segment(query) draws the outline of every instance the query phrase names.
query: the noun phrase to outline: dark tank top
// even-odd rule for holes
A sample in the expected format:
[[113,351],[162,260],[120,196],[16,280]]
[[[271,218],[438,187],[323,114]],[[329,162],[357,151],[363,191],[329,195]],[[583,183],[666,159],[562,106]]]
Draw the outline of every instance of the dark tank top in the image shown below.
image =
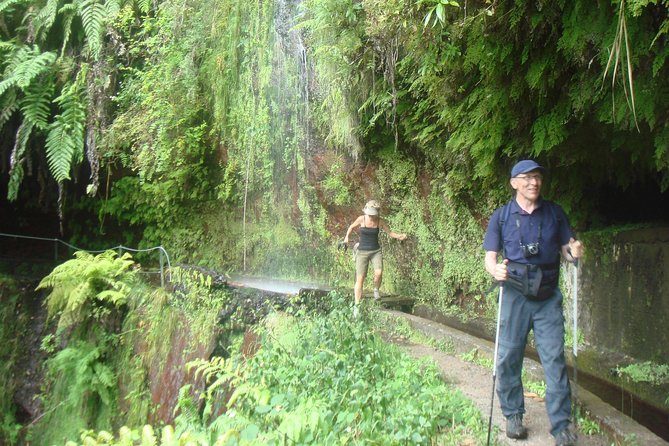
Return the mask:
[[371,251],[380,249],[379,240],[379,227],[371,228],[365,227],[363,221],[363,226],[361,226],[360,231],[360,237],[358,249],[360,250]]

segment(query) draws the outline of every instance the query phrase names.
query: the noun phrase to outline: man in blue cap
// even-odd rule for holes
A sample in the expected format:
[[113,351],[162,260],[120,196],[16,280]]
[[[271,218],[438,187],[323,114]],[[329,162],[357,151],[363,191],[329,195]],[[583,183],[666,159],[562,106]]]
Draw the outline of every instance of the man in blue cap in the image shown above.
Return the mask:
[[564,354],[564,317],[562,307],[563,297],[558,286],[560,255],[574,263],[582,254],[582,244],[574,238],[564,211],[560,206],[541,197],[541,189],[545,169],[533,160],[523,160],[512,166],[510,182],[516,196],[509,203],[495,211],[491,216],[483,243],[486,270],[504,287],[498,336],[497,381],[497,393],[503,413],[507,420],[506,433],[509,438],[522,439],[527,438],[527,429],[523,426],[524,402],[521,375],[525,347],[530,329],[534,330],[535,344],[544,370],[546,382],[546,408],[551,425],[551,432],[558,446],[576,445],[576,436],[570,427],[571,395]]

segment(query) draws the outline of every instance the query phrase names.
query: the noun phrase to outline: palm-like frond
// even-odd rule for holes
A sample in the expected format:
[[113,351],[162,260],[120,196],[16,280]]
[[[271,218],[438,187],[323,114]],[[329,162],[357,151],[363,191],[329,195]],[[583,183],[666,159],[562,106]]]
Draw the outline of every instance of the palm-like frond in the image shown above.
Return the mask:
[[16,92],[15,90],[11,90],[6,94],[0,97],[0,128],[9,120],[12,115],[19,107],[19,103]]
[[42,53],[37,46],[35,46],[24,53],[27,57],[17,64],[12,75],[17,79],[17,86],[24,90],[30,83],[30,82],[38,76],[48,70],[56,59],[56,54],[52,52],[48,52]]
[[64,53],[70,38],[72,29],[72,24],[73,20],[76,15],[78,8],[73,4],[64,5],[59,11],[59,14],[61,14],[63,23],[62,27],[63,29],[63,41],[61,47],[61,57]]
[[151,0],[137,0],[137,7],[138,5],[140,11],[144,14],[148,14],[150,12],[151,8]]
[[46,143],[46,152],[47,160],[51,173],[56,181],[59,182],[70,179],[69,171],[73,163],[73,159],[76,149],[76,145],[69,132],[69,128],[62,121],[58,115],[55,122],[51,126]]
[[36,46],[31,47],[25,46],[17,48],[9,58],[9,62],[5,70],[5,75],[3,80],[0,84],[0,96],[13,86],[15,86],[23,90],[29,86],[32,80],[49,69],[56,59],[56,54],[52,52],[43,52]]
[[117,16],[122,6],[122,2],[119,0],[106,0],[104,6],[106,10],[108,17],[113,19]]
[[17,49],[17,44],[12,40],[8,41],[0,41],[0,53],[5,54],[10,54],[15,51],[16,47]]

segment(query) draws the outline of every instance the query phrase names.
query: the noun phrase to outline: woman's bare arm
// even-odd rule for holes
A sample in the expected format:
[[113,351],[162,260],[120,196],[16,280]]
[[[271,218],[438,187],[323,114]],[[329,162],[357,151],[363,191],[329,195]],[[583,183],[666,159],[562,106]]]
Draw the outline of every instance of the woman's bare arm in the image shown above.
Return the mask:
[[400,240],[405,240],[407,237],[407,235],[403,233],[396,233],[390,230],[390,229],[384,220],[380,220],[379,223],[379,227],[391,237]]
[[359,216],[348,228],[344,241],[347,244],[349,240],[349,236],[352,230],[361,225],[363,221],[364,216]]

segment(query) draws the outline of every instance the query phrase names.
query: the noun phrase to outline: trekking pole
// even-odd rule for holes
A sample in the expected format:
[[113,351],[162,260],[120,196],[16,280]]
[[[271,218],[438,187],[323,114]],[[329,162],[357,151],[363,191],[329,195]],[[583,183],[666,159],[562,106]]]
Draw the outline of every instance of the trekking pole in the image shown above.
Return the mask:
[[575,259],[573,266],[573,280],[572,287],[573,309],[573,364],[574,374],[573,372],[574,382],[574,400],[577,401],[577,391],[578,387],[577,380],[577,365],[578,343],[578,294],[577,290],[578,284],[578,259]]
[[501,281],[500,283],[499,288],[498,306],[498,310],[496,328],[495,342],[494,353],[493,365],[492,380],[492,389],[489,420],[486,445],[490,446],[490,439],[492,420],[494,399],[496,378],[497,362],[499,339],[499,335],[501,315],[502,304],[503,296],[503,286]]

